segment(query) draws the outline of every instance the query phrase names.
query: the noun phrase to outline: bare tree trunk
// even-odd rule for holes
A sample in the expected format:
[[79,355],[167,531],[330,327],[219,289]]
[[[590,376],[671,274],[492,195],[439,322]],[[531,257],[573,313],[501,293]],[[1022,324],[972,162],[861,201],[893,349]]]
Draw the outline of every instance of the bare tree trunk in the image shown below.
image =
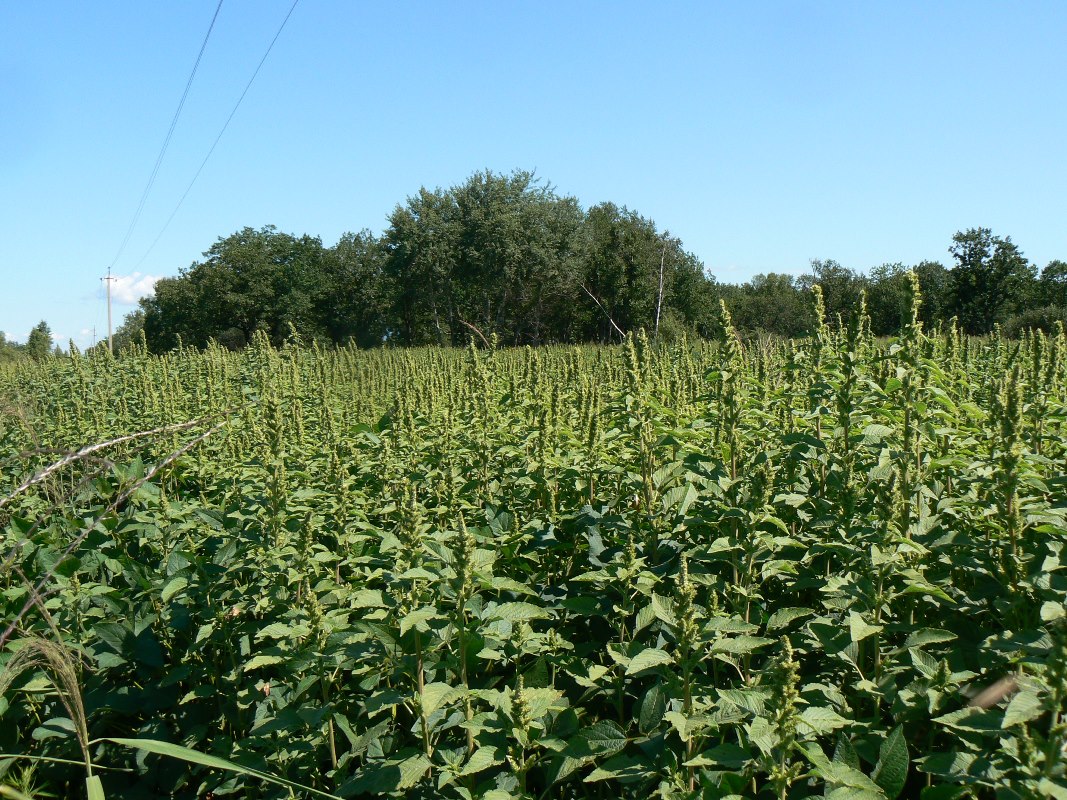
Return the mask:
[[667,245],[667,240],[665,235],[661,255],[661,262],[659,272],[658,293],[656,309],[655,328],[655,334],[658,338],[662,305],[664,281],[664,276],[665,256]]

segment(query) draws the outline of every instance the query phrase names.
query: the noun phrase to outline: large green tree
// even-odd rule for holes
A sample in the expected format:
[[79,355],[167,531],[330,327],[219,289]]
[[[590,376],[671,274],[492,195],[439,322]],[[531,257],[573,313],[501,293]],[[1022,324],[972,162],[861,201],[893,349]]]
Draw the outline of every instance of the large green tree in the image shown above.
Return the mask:
[[666,317],[709,334],[716,317],[714,280],[705,274],[702,263],[683,249],[680,240],[658,230],[654,222],[626,208],[607,202],[591,207],[585,217],[581,247],[581,285],[576,308],[570,312],[581,327],[581,338],[607,340],[638,328],[656,330],[657,308],[661,319]]
[[743,330],[768,332],[790,337],[799,337],[811,331],[813,326],[812,304],[810,295],[801,289],[796,278],[784,273],[758,274],[725,297],[730,308],[735,326]]
[[952,289],[949,273],[941,263],[930,261],[924,261],[910,268],[900,263],[882,265],[871,270],[867,278],[868,308],[873,332],[878,335],[894,335],[900,331],[910,315],[911,303],[907,272],[914,271],[919,279],[922,297],[920,319],[928,329],[932,330],[937,323],[943,321],[952,310]]
[[238,348],[248,343],[255,331],[264,331],[275,345],[285,342],[293,327],[306,338],[325,337],[324,327],[317,313],[316,296],[322,291],[324,250],[318,237],[298,237],[279,232],[273,225],[257,230],[248,227],[216,242],[204,255],[205,259],[192,265],[178,277],[159,281],[153,296],[141,302],[145,313],[144,330],[150,346],[155,350],[173,348],[180,337],[184,343],[203,347],[212,338],[229,347]]
[[322,281],[315,295],[316,316],[330,340],[337,343],[353,342],[363,347],[379,346],[391,333],[390,309],[392,302],[393,287],[385,272],[385,250],[382,241],[366,230],[356,233],[346,232],[334,247],[328,249],[324,252]]
[[947,322],[954,313],[954,294],[952,274],[941,262],[925,260],[913,267],[919,280],[922,300],[920,315],[924,325],[931,329],[937,322]]
[[1067,307],[1067,262],[1060,260],[1053,260],[1047,264],[1041,272],[1040,279],[1040,302],[1045,306]]
[[447,191],[423,189],[392,212],[384,238],[386,251],[385,274],[394,291],[394,315],[397,339],[406,343],[462,344],[477,329],[482,335],[497,334],[503,342],[513,344],[555,341],[568,338],[565,314],[577,289],[577,237],[582,221],[581,209],[573,198],[557,196],[553,188],[526,172],[499,175],[486,171]]
[[798,285],[807,291],[817,284],[822,288],[827,319],[833,325],[839,318],[845,324],[857,312],[861,295],[868,284],[863,276],[832,259],[815,259],[810,262],[810,272],[801,276],[798,280]]
[[52,352],[52,338],[50,328],[46,321],[43,320],[31,330],[26,345],[26,353],[34,360],[42,360],[47,358]]
[[1024,308],[1034,291],[1036,271],[1010,237],[1000,238],[987,228],[973,228],[955,234],[949,250],[956,262],[952,272],[955,311],[967,333],[982,334],[990,332],[995,324]]
[[867,282],[867,306],[870,317],[872,331],[877,335],[891,335],[900,331],[910,311],[910,294],[907,276],[908,268],[900,263],[879,265],[870,271]]
[[138,308],[125,315],[121,324],[113,336],[113,346],[115,354],[120,354],[134,346],[139,344],[144,333],[145,317],[145,312],[143,308]]

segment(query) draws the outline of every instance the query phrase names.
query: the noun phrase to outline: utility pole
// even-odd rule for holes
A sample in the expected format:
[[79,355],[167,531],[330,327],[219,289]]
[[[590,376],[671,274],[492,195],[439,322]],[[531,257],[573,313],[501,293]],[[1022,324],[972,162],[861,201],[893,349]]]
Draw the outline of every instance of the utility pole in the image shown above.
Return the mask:
[[106,283],[107,309],[108,331],[108,347],[109,353],[114,354],[113,349],[112,320],[111,291],[111,283],[116,279],[111,276],[111,270],[109,266],[107,277],[103,278]]

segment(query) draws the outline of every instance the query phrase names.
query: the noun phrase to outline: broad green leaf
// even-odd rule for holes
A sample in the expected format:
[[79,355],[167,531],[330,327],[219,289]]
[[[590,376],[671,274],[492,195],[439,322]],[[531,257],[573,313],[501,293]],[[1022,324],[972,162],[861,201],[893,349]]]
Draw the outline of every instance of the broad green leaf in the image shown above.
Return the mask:
[[713,720],[709,717],[701,714],[687,715],[682,712],[670,711],[664,715],[664,719],[670,723],[682,741],[687,742],[713,724]]
[[670,599],[653,593],[651,599],[651,605],[656,617],[665,624],[673,626],[677,624],[673,603]]
[[407,570],[397,577],[403,580],[420,580],[433,581],[438,577],[433,573],[421,567],[415,567]]
[[940,599],[952,604],[957,603],[948,594],[938,587],[926,583],[918,582],[913,582],[908,585],[899,593],[902,595],[915,594],[926,595]]
[[[282,623],[273,623],[266,626],[257,633],[255,637],[257,640],[262,639],[286,639],[294,636],[295,632],[293,626]],[[303,629],[303,634],[309,633],[310,629],[305,626],[301,626]]]
[[976,754],[954,751],[939,753],[934,753],[924,757],[916,759],[921,772],[943,776],[956,781],[963,779],[968,773],[971,766],[977,758]]
[[213,622],[212,622],[201,625],[198,629],[194,642],[198,644],[209,637],[213,632],[215,627]]
[[941,629],[925,628],[921,628],[910,633],[905,641],[904,648],[920,648],[930,644],[943,643],[953,641],[957,638],[956,634]]
[[488,588],[497,591],[509,591],[513,593],[537,597],[537,593],[528,586],[520,582],[506,577],[494,576],[487,584]]
[[732,743],[723,743],[701,753],[693,759],[685,763],[686,766],[712,766],[723,767],[730,770],[741,771],[752,759],[752,753]]
[[668,699],[668,694],[660,683],[656,683],[646,693],[641,704],[638,721],[638,729],[647,736],[657,729],[662,721],[666,710]]
[[567,706],[563,700],[563,692],[550,688],[525,688],[522,695],[526,701],[530,717],[534,720],[540,719],[553,710],[561,710]]
[[866,788],[861,788],[850,786],[840,786],[826,793],[823,800],[882,800],[885,796],[882,792]]
[[683,486],[676,487],[669,490],[663,495],[662,500],[663,510],[666,512],[673,512],[678,517],[684,517],[692,504],[697,498],[698,494],[696,489],[692,484],[688,483]]
[[852,642],[858,642],[875,634],[881,631],[883,626],[879,625],[871,625],[866,622],[861,615],[853,611],[849,611],[849,630]]
[[[106,800],[106,796],[103,787],[100,776],[96,775],[92,775],[86,779],[87,800]],[[25,798],[25,795],[16,792],[13,796],[17,798]]]
[[257,655],[244,664],[242,671],[247,672],[262,667],[280,663],[284,661],[283,657],[276,655]]
[[1044,713],[1045,709],[1041,697],[1035,692],[1031,690],[1025,690],[1017,693],[1012,697],[1005,711],[1001,725],[1004,729],[1036,719]]
[[400,622],[400,635],[403,636],[410,630],[414,628],[424,633],[429,631],[428,622],[439,617],[434,607],[430,606],[425,606],[414,610],[405,615]]
[[432,766],[431,762],[422,754],[407,759],[399,763],[400,779],[396,786],[397,789],[409,789],[415,786]]
[[812,609],[800,607],[791,607],[777,610],[771,615],[766,624],[766,629],[768,632],[777,630],[785,627],[794,621],[814,613]]
[[32,731],[32,737],[34,740],[41,741],[52,738],[74,737],[75,733],[75,726],[72,720],[66,717],[55,717],[44,721]]
[[1046,622],[1054,621],[1063,618],[1067,613],[1062,602],[1047,601],[1042,604],[1040,611],[1041,619]]
[[431,767],[431,763],[422,753],[405,759],[394,759],[372,762],[363,769],[349,787],[357,792],[377,796],[411,788],[417,784]]
[[860,760],[854,746],[844,733],[839,732],[833,756],[833,761],[853,768],[858,770],[860,767]]
[[742,636],[719,639],[713,642],[710,649],[714,653],[745,654],[774,643],[775,640],[762,637]]
[[633,675],[662,665],[674,663],[674,658],[662,650],[654,648],[646,648],[631,659],[626,669],[626,675]]
[[878,444],[883,440],[893,435],[894,429],[881,424],[869,424],[861,432],[863,444],[868,445]]
[[909,764],[909,754],[902,726],[898,726],[889,735],[880,747],[879,758],[871,777],[882,789],[890,800],[895,800],[902,790],[906,782]]
[[504,761],[503,757],[498,754],[495,748],[489,747],[480,747],[473,753],[460,771],[460,776],[466,776],[475,774],[483,771]]
[[524,602],[506,602],[495,607],[488,614],[488,619],[498,619],[513,622],[523,622],[538,619],[550,618],[551,614],[547,609]]
[[1041,779],[1038,783],[1038,791],[1046,797],[1053,798],[1053,800],[1067,800],[1067,786],[1063,783],[1057,783],[1046,777]]
[[562,755],[553,765],[550,775],[550,780],[554,784],[564,780],[576,771],[597,758],[611,756],[622,750],[627,742],[625,734],[619,726],[612,721],[601,721],[580,731],[568,741]]
[[553,785],[565,780],[591,760],[592,756],[574,757],[564,755],[556,760],[553,764],[552,770],[550,774],[550,778]]
[[721,617],[714,617],[705,624],[704,630],[709,633],[732,634],[751,634],[758,632],[758,626],[743,621],[742,619],[734,617]]
[[934,721],[946,726],[959,730],[984,733],[1002,730],[1002,715],[999,711],[968,707],[951,713],[936,717]]
[[575,758],[598,756],[607,756],[615,754],[624,748],[627,742],[627,738],[624,731],[613,720],[602,720],[582,730],[568,742],[566,754]]
[[849,721],[842,717],[831,708],[818,706],[811,706],[804,709],[799,716],[799,722],[818,735],[828,734],[849,724]]
[[447,683],[436,682],[424,685],[421,699],[423,714],[428,717],[443,706],[454,701],[463,695],[463,687],[453,687]]
[[650,764],[633,758],[625,754],[621,754],[607,760],[584,778],[584,782],[590,783],[605,780],[614,780],[624,785],[646,779],[650,771]]
[[801,745],[800,752],[815,766],[817,774],[826,781],[828,788],[845,788],[856,791],[872,794],[877,797],[884,797],[882,789],[870,778],[859,769],[859,765],[853,766],[836,758],[832,761],[827,759],[824,752],[817,742],[808,742]]
[[610,672],[610,668],[606,666],[597,664],[589,665],[588,676],[583,676],[572,673],[569,673],[575,680],[580,685],[586,688],[597,688],[601,679]]
[[775,751],[781,740],[779,732],[766,717],[758,716],[747,727],[749,741],[758,747],[765,756],[771,756]]
[[771,695],[770,689],[755,687],[750,689],[723,689],[718,692],[720,699],[730,704],[744,709],[758,716],[766,715],[766,703]]
[[353,593],[350,602],[354,608],[380,608],[385,607],[385,603],[381,591],[376,589],[360,589]]
[[184,577],[180,576],[176,576],[166,583],[161,592],[160,597],[162,602],[167,602],[176,594],[188,586],[188,580]]

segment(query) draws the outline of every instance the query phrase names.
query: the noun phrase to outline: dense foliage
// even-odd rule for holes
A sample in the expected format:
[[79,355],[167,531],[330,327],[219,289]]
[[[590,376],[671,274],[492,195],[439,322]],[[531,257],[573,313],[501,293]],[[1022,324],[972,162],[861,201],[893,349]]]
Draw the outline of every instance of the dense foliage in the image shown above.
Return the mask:
[[283,344],[294,326],[305,340],[373,347],[383,343],[461,345],[472,335],[496,336],[503,345],[618,341],[642,328],[668,339],[684,332],[709,337],[717,328],[719,299],[726,299],[738,330],[799,336],[813,329],[811,286],[821,284],[829,321],[852,316],[861,292],[866,290],[873,333],[896,336],[909,319],[907,272],[916,271],[927,295],[921,315],[927,327],[957,317],[965,333],[988,334],[998,322],[1013,333],[1034,326],[1050,333],[1054,321],[1067,319],[1067,264],[1054,260],[1038,275],[1016,244],[980,227],[956,234],[949,250],[955,262],[951,269],[932,261],[913,266],[886,263],[863,275],[832,260],[814,260],[805,275],[766,274],[739,285],[717,282],[679,240],[635,212],[606,202],[586,209],[523,171],[506,176],[485,172],[447,190],[423,190],[395,208],[382,235],[347,233],[331,248],[315,237],[286,235],[272,227],[244,229],[219,240],[180,276],[161,280],[119,333],[118,349],[138,341],[142,329],[152,352],[165,352],[181,343],[201,347],[213,339],[231,349],[246,346],[256,331],[264,331],[275,346]]
[[21,344],[7,340],[6,335],[0,330],[0,363],[10,362],[25,358],[39,361],[48,357],[53,351],[51,332],[47,322],[42,321],[31,329],[26,344]]
[[[112,360],[104,353],[0,368],[3,544],[1,618],[12,621],[0,657],[0,751],[56,761],[0,760],[0,783],[72,797],[89,790],[124,797],[279,796],[278,779],[342,797],[482,798],[739,797],[848,799],[1067,796],[1067,650],[1063,548],[1067,527],[1067,336],[968,339],[954,326],[924,333],[911,280],[909,322],[900,338],[879,344],[862,314],[840,330],[823,324],[822,293],[816,290],[815,334],[803,340],[740,339],[723,311],[721,344],[652,344],[641,335],[616,348],[325,350],[293,344],[275,350],[262,332],[239,354],[218,346]],[[110,442],[52,468],[62,453]]]
[[[955,263],[881,264],[862,274],[833,260],[813,259],[804,274],[767,273],[738,284],[717,281],[679,239],[636,212],[606,201],[586,209],[525,171],[503,176],[486,171],[449,190],[421,190],[394,209],[382,234],[346,232],[331,248],[315,236],[286,234],[273,227],[246,228],[219,239],[198,260],[174,277],[161,279],[115,332],[112,346],[119,355],[144,340],[152,353],[163,353],[180,345],[206,347],[212,340],[230,349],[242,349],[261,331],[278,348],[294,328],[304,341],[330,345],[463,345],[472,335],[508,346],[571,343],[616,343],[644,328],[656,339],[710,337],[717,330],[719,301],[726,300],[737,330],[798,337],[813,329],[811,287],[821,285],[830,325],[853,316],[861,293],[866,292],[871,331],[878,336],[898,335],[909,320],[908,272],[918,274],[925,296],[920,318],[928,328],[955,320],[965,333],[985,336],[997,325],[1012,339],[1027,330],[1053,331],[1057,322],[1067,323],[1067,262],[1052,260],[1039,272],[1014,242],[979,227],[956,233],[948,250]],[[26,345],[8,343],[0,332],[0,361],[46,357],[53,344],[46,322],[35,326]]]
[[204,257],[178,277],[161,280],[132,325],[143,328],[151,350],[164,351],[178,344],[205,346],[211,338],[232,349],[247,345],[256,331],[264,331],[275,346],[283,343],[293,326],[305,339],[372,346],[383,343],[462,345],[474,332],[509,345],[618,340],[622,330],[687,328],[708,333],[714,320],[712,281],[704,275],[703,266],[674,239],[638,214],[606,203],[583,212],[574,198],[562,197],[528,173],[499,176],[486,171],[447,191],[423,189],[390,215],[388,228],[379,239],[366,231],[343,236],[335,247],[326,248],[318,238],[289,236],[269,226],[257,231],[249,227],[217,242]]

